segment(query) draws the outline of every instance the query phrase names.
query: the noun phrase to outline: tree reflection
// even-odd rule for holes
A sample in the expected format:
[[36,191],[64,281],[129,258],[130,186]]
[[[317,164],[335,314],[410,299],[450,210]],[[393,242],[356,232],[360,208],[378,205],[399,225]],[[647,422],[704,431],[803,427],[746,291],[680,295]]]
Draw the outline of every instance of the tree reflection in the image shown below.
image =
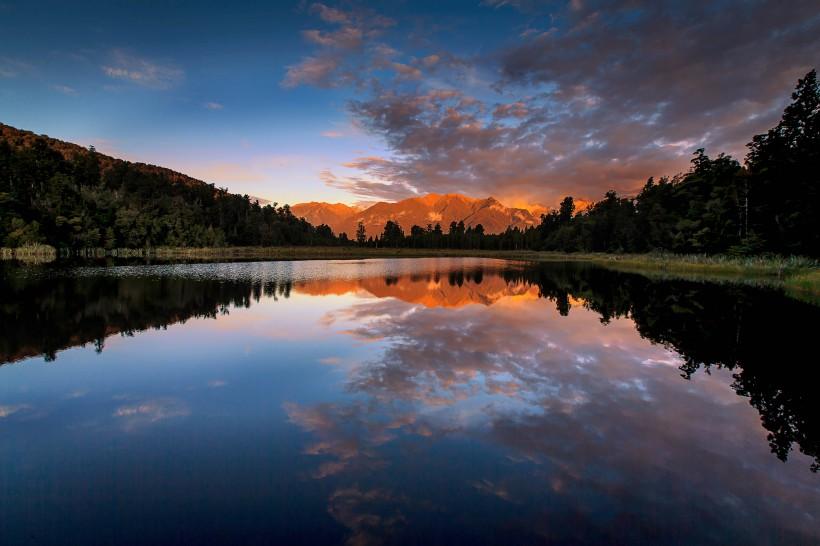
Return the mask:
[[[724,368],[733,371],[733,388],[740,395],[748,397],[750,402],[760,413],[763,426],[768,430],[771,449],[781,460],[785,460],[793,444],[798,444],[802,452],[814,458],[812,471],[820,469],[820,420],[817,416],[815,399],[816,393],[807,379],[814,356],[810,343],[820,319],[820,309],[783,296],[774,290],[734,285],[650,279],[639,275],[623,274],[599,268],[549,264],[519,274],[532,277],[542,296],[554,300],[560,313],[565,314],[567,297],[583,298],[588,308],[600,314],[603,322],[622,316],[631,318],[641,336],[675,351],[685,360],[681,368],[682,376],[689,380],[699,369]],[[519,273],[511,272],[508,277],[517,277]]]
[[182,323],[191,318],[215,318],[228,313],[231,307],[246,308],[263,296],[272,298],[289,297],[291,290],[290,282],[265,281],[251,282],[211,279],[195,280],[168,276],[144,277],[85,276],[24,276],[7,273],[0,284],[0,323],[4,324],[0,338],[0,364],[17,361],[29,357],[43,355],[46,361],[54,361],[59,350],[92,343],[98,352],[103,351],[106,337],[119,334],[127,337],[148,329],[164,329],[171,324]]

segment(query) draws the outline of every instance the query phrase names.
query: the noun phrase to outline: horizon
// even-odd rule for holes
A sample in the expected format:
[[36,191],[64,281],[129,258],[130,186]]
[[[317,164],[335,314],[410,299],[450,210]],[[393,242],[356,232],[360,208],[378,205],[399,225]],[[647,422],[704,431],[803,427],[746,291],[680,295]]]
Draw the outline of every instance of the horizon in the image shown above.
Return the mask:
[[[743,159],[750,138],[776,124],[796,81],[817,64],[820,20],[810,2],[794,2],[787,11],[771,3],[709,2],[639,6],[628,3],[491,1],[439,5],[428,2],[387,6],[362,2],[295,3],[275,7],[247,6],[242,10],[180,3],[170,7],[87,4],[83,6],[0,4],[0,31],[7,39],[0,56],[0,122],[97,149],[107,155],[166,167],[238,193],[282,203],[392,201],[434,193],[457,193],[476,198],[494,197],[510,207],[555,206],[565,194],[592,201],[611,188],[625,194],[636,192],[647,178],[683,173],[697,147]],[[36,24],[35,10],[48,10],[50,24]]]

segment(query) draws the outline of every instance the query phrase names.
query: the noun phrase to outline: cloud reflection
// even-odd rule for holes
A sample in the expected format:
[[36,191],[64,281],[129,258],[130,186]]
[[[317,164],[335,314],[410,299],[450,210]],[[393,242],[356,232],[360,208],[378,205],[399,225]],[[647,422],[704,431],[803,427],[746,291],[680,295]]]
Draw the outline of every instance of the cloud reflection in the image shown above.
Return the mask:
[[0,419],[4,419],[20,412],[30,409],[30,406],[23,404],[18,404],[14,405],[0,405]]
[[[344,332],[360,341],[379,343],[379,357],[348,367],[347,385],[355,402],[286,407],[291,420],[316,438],[305,453],[329,457],[313,474],[318,478],[353,479],[398,463],[388,446],[405,438],[431,437],[439,444],[462,437],[502,453],[528,478],[518,481],[475,476],[467,485],[502,502],[548,495],[555,506],[574,514],[608,513],[613,517],[680,510],[682,498],[700,498],[701,504],[669,518],[686,519],[702,512],[765,513],[776,524],[791,528],[797,541],[816,535],[813,517],[805,511],[820,491],[803,486],[805,461],[774,468],[757,412],[732,389],[732,376],[726,369],[694,376],[689,384],[681,379],[679,369],[686,361],[669,348],[643,339],[626,311],[602,315],[592,309],[599,305],[579,296],[550,299],[502,297],[484,305],[461,305],[433,304],[415,291],[424,280],[399,279],[367,290],[361,282],[353,286],[363,301],[330,312],[321,322],[344,321],[353,325]],[[534,512],[529,523],[544,536],[567,541],[571,536],[545,527]],[[470,290],[495,290],[486,277],[481,284],[470,281]],[[710,524],[729,532],[731,522],[708,517]],[[591,528],[589,536],[608,536],[606,527]]]
[[172,398],[159,398],[146,400],[136,403],[119,406],[113,413],[114,417],[122,420],[126,429],[130,430],[173,418],[180,417],[184,417],[190,415],[190,410],[187,404],[180,400]]
[[398,507],[399,501],[393,494],[381,489],[362,490],[357,487],[351,487],[335,490],[329,500],[328,513],[341,524],[350,529],[351,533],[345,543],[351,546],[366,546],[386,543],[406,521]]

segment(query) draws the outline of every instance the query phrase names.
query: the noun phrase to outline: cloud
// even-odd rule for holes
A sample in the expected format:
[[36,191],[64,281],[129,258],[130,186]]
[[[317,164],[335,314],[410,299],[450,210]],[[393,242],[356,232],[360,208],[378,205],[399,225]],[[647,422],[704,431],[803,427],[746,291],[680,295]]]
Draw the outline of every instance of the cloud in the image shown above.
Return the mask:
[[517,101],[509,104],[498,104],[493,111],[493,117],[496,119],[502,119],[510,117],[520,119],[524,119],[528,117],[529,113],[525,103],[521,101]]
[[309,57],[297,64],[288,67],[282,85],[287,88],[292,88],[303,84],[307,84],[319,87],[328,88],[352,82],[349,74],[341,74],[337,72],[343,62],[336,56],[328,55],[316,57]]
[[403,499],[383,489],[363,490],[356,486],[336,489],[330,496],[328,506],[328,513],[342,525],[351,531],[345,543],[349,546],[363,546],[393,543],[406,523],[406,519],[401,510]]
[[[774,125],[794,83],[817,62],[816,52],[820,46],[820,18],[812,1],[797,1],[787,10],[772,2],[745,3],[731,2],[717,10],[712,2],[700,1],[683,3],[661,2],[645,5],[623,2],[576,2],[551,14],[562,24],[550,32],[541,33],[499,54],[503,89],[547,90],[554,109],[589,102],[586,110],[571,109],[556,130],[562,140],[581,150],[591,138],[602,144],[599,151],[579,154],[580,170],[544,169],[545,180],[559,176],[580,184],[593,168],[608,171],[613,159],[632,167],[620,168],[610,184],[626,190],[640,182],[633,175],[670,174],[669,169],[685,167],[685,159],[696,147],[703,146],[714,153],[725,151],[741,157],[751,136]],[[544,141],[547,151],[554,146],[548,137]],[[594,185],[602,191],[604,179]]]
[[341,138],[345,136],[343,132],[331,130],[326,130],[328,131],[323,131],[321,134],[323,137],[336,139],[337,138]]
[[111,78],[126,81],[147,88],[163,90],[172,88],[180,84],[184,79],[185,74],[183,70],[172,65],[159,63],[132,55],[120,50],[115,50],[111,55],[112,59],[111,63],[101,66],[103,73]]
[[324,88],[330,88],[348,85],[362,85],[367,74],[379,64],[384,63],[383,59],[389,49],[376,41],[386,29],[394,25],[396,21],[362,8],[358,8],[345,11],[317,3],[312,5],[310,11],[318,15],[321,20],[335,28],[331,30],[313,29],[302,30],[302,36],[308,42],[317,46],[317,50],[297,63],[288,66],[281,85],[286,88],[308,85]]
[[335,8],[333,8],[321,3],[314,3],[311,7],[311,11],[318,14],[321,19],[327,23],[346,24],[350,22],[350,16],[343,11]]
[[34,67],[30,64],[24,61],[7,57],[0,57],[0,78],[9,78],[7,79],[15,78],[23,74],[29,73],[33,71]]
[[[374,180],[358,176],[345,176],[339,177],[329,170],[320,171],[319,177],[327,186],[344,190],[356,196],[368,199],[376,199],[394,201],[417,195],[413,188],[402,181],[392,182],[381,180]],[[344,165],[355,168],[360,167],[364,168],[373,167],[373,173],[378,173],[378,163],[391,170],[395,163],[388,160],[369,158],[360,158]]]
[[222,110],[224,107],[221,103],[212,101],[211,102],[207,102],[203,105],[205,109],[212,110]]
[[113,416],[123,420],[126,429],[132,429],[143,426],[178,417],[184,417],[190,415],[190,410],[186,404],[179,400],[171,398],[160,398],[145,400],[138,403],[120,406],[114,411]]
[[628,0],[555,2],[492,0],[482,3],[487,8],[517,10],[522,24],[494,48],[491,42],[475,57],[459,57],[433,41],[433,33],[413,35],[427,49],[410,57],[389,43],[384,27],[374,28],[375,15],[315,6],[312,10],[335,29],[306,31],[305,37],[319,49],[289,69],[283,85],[358,86],[361,98],[349,104],[354,120],[370,134],[384,139],[390,152],[383,162],[359,162],[360,173],[325,172],[325,182],[365,199],[402,198],[416,193],[453,192],[554,205],[565,195],[597,200],[610,188],[629,194],[637,191],[649,176],[673,175],[688,169],[691,152],[702,146],[712,155],[725,151],[741,159],[752,136],[774,126],[796,80],[817,63],[816,51],[820,48],[820,17],[812,0],[796,0],[787,10],[772,1],[751,3],[729,0],[716,9],[714,3],[702,0],[684,3],[665,1],[643,5]]
[[0,419],[3,419],[22,411],[30,409],[30,406],[23,404],[19,404],[15,405],[0,405]]
[[[556,139],[556,150],[552,153],[544,146],[547,133],[556,120],[554,116],[540,100],[518,101],[512,105],[503,105],[495,109],[495,118],[490,114],[491,106],[461,92],[450,89],[441,89],[421,93],[415,92],[403,93],[387,90],[367,100],[351,102],[351,111],[364,128],[383,138],[395,155],[379,161],[353,161],[346,166],[358,168],[372,179],[385,181],[407,193],[439,193],[460,192],[476,195],[493,195],[503,198],[522,195],[544,197],[545,173],[552,168],[557,153],[571,153],[564,138]],[[569,183],[557,184],[549,198],[558,199],[562,190],[574,189]],[[350,184],[364,198],[367,185]],[[512,119],[513,124],[500,123],[499,117]]]
[[363,43],[363,33],[362,29],[353,27],[343,27],[337,31],[325,33],[319,30],[305,30],[302,34],[305,39],[312,43],[327,47],[346,49],[355,49],[361,47]]
[[401,63],[395,62],[390,65],[397,74],[402,78],[416,80],[421,78],[422,74],[421,70],[413,66]]
[[53,85],[52,88],[56,91],[63,94],[71,96],[75,96],[78,94],[75,88],[65,85]]

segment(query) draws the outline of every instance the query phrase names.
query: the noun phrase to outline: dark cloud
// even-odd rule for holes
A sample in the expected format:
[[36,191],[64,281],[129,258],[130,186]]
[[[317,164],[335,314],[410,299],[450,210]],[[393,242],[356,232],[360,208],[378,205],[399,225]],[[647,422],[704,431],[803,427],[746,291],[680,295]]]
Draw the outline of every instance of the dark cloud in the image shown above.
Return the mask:
[[[526,23],[511,29],[507,42],[469,58],[448,53],[446,45],[411,57],[380,43],[381,54],[368,57],[370,95],[351,104],[351,113],[366,130],[385,139],[392,155],[377,162],[357,161],[363,175],[330,184],[352,190],[359,197],[387,199],[428,192],[461,192],[478,196],[492,195],[507,200],[555,203],[564,195],[598,199],[608,188],[632,193],[650,176],[673,175],[686,169],[693,150],[704,146],[710,154],[729,153],[741,159],[752,136],[774,125],[797,79],[820,62],[820,14],[815,1],[775,2],[708,1],[639,3],[629,0],[550,2],[496,0],[483,2],[485,9],[520,10]],[[305,60],[315,76],[302,78],[327,83],[340,67],[312,58]]]
[[[785,6],[776,2],[603,2],[584,1],[554,13],[555,25],[499,55],[503,87],[549,89],[559,105],[583,95],[593,101],[587,113],[567,116],[556,134],[580,153],[572,168],[549,171],[549,180],[567,177],[579,185],[599,168],[601,172],[611,171],[607,162],[615,157],[621,163],[610,178],[612,186],[627,189],[650,174],[672,173],[685,165],[680,160],[700,145],[715,153],[722,151],[741,156],[752,135],[774,125],[795,81],[820,60],[820,16],[815,1],[797,1]],[[584,139],[589,137],[602,144],[600,148],[584,152]],[[549,136],[545,138],[546,149],[552,148]],[[596,179],[602,191],[606,179]]]

